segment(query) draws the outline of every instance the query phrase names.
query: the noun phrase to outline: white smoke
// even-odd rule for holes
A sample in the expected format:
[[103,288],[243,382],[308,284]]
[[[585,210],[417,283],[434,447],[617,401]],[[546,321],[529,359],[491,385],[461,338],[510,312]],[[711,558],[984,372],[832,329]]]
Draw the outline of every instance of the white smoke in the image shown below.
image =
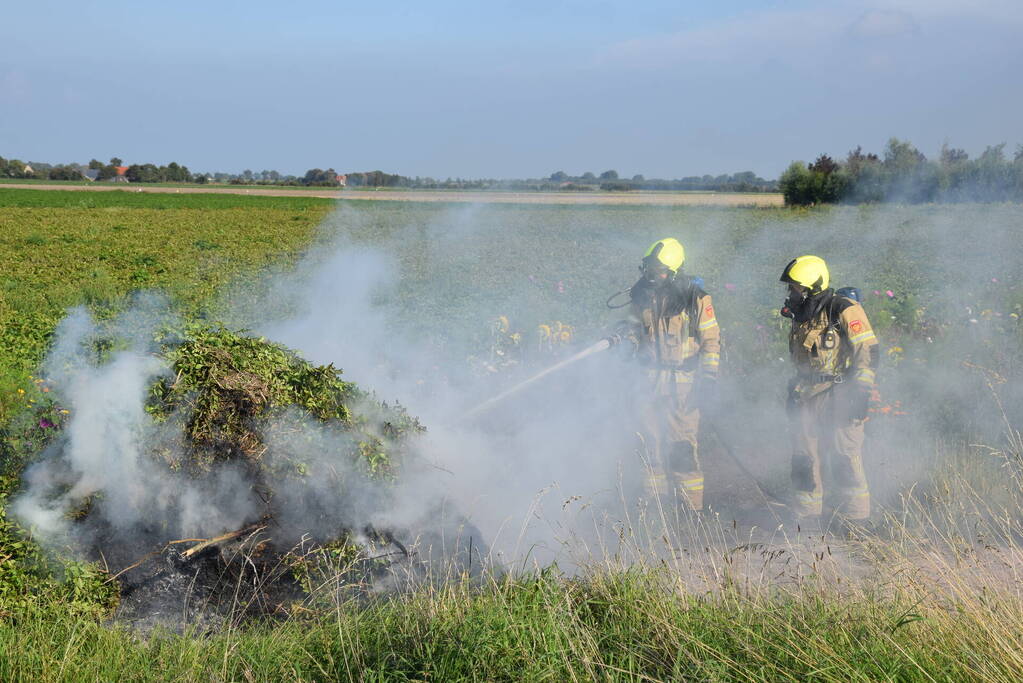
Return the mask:
[[[913,404],[909,418],[872,424],[866,465],[879,502],[923,476],[933,460],[940,416],[950,403],[974,434],[991,434],[991,419],[965,388],[960,355],[991,340],[965,309],[991,277],[1002,278],[1001,288],[1018,287],[1020,272],[1010,207],[846,208],[804,215],[717,210],[663,211],[487,207],[424,210],[425,218],[386,207],[341,207],[326,223],[322,239],[293,269],[231,293],[224,308],[225,320],[296,349],[314,363],[333,363],[380,400],[399,401],[428,426],[393,485],[370,483],[333,456],[347,447],[344,438],[292,415],[267,426],[269,452],[293,453],[308,466],[308,477],[273,480],[283,525],[296,534],[343,526],[456,531],[463,520],[478,528],[499,559],[515,564],[564,559],[567,544],[614,546],[615,533],[639,498],[643,469],[634,427],[640,372],[613,351],[587,359],[509,399],[478,419],[465,420],[466,411],[554,359],[539,354],[505,376],[474,376],[466,359],[488,343],[487,323],[506,313],[520,330],[558,317],[577,326],[577,347],[595,341],[621,314],[603,309],[606,296],[632,283],[641,250],[655,239],[674,234],[687,245],[687,271],[704,277],[715,301],[725,343],[724,412],[720,438],[761,479],[783,490],[787,479],[789,448],[783,404],[786,378],[792,373],[775,311],[784,295],[777,275],[792,255],[815,252],[830,260],[835,285],[859,285],[868,292],[867,308],[886,350],[898,341],[882,320],[910,283],[920,286],[927,315],[955,315],[970,329],[953,339],[898,339],[920,364],[882,368],[882,390]],[[172,439],[143,412],[146,387],[166,369],[146,345],[162,307],[151,303],[123,318],[121,333],[130,343],[103,364],[94,363],[86,342],[97,333],[85,312],[75,311],[59,328],[48,366],[73,411],[61,460],[45,455],[27,474],[26,492],[13,507],[19,517],[47,534],[66,527],[65,514],[92,494],[111,525],[122,529],[176,511],[172,526],[185,534],[207,535],[239,527],[258,509],[249,478],[227,467],[203,487],[185,487],[146,455]],[[986,226],[984,241],[962,242],[961,233],[979,220]],[[550,230],[568,231],[557,251],[543,248]],[[708,446],[704,468],[727,455]],[[734,481],[716,482],[727,506]],[[894,287],[893,297],[872,295],[870,286]]]
[[[161,297],[143,296],[110,328],[102,328],[83,307],[72,310],[55,332],[56,341],[43,367],[70,413],[65,431],[26,472],[24,491],[12,504],[13,513],[44,540],[56,542],[73,529],[69,514],[86,508],[116,533],[132,533],[137,527],[164,524],[168,530],[185,529],[196,535],[221,533],[242,523],[254,510],[252,495],[240,473],[225,467],[200,485],[170,473],[166,464],[153,459],[153,452],[161,442],[172,448],[177,435],[168,435],[144,409],[151,383],[170,372],[166,361],[151,349],[157,328],[168,321],[168,304]],[[108,359],[101,358],[101,347],[111,343],[125,346],[120,350],[110,350]]]

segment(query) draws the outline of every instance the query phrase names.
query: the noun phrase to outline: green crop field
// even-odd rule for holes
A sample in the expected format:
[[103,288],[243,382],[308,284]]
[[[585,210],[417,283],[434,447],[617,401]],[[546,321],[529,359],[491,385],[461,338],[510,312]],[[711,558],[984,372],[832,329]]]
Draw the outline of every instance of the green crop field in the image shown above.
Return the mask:
[[17,404],[18,389],[24,390],[56,324],[69,307],[82,303],[98,307],[113,304],[130,291],[151,288],[166,292],[174,301],[196,313],[224,283],[242,270],[258,268],[289,255],[307,244],[332,204],[327,199],[247,198],[234,195],[151,195],[122,192],[102,193],[0,190],[0,250],[5,256],[0,308],[0,420]]
[[[789,528],[765,538],[724,516],[690,520],[683,547],[663,548],[655,519],[620,526],[621,553],[594,554],[569,570],[557,566],[424,583],[412,589],[310,597],[273,618],[233,622],[229,628],[139,632],[109,620],[117,600],[110,567],[73,561],[66,549],[43,549],[10,518],[0,515],[0,677],[4,680],[801,680],[1018,680],[1023,673],[1023,449],[1017,429],[1023,422],[1023,263],[1018,250],[1019,205],[875,206],[799,210],[713,207],[562,206],[533,204],[465,205],[205,195],[0,189],[0,401],[5,444],[0,505],[16,493],[23,465],[11,455],[39,428],[33,408],[48,399],[38,367],[67,309],[82,303],[102,319],[113,319],[142,291],[161,291],[181,316],[241,327],[287,319],[299,307],[339,316],[350,291],[320,289],[316,301],[303,301],[303,289],[274,288],[280,276],[299,282],[338,251],[377,255],[386,268],[368,295],[401,348],[426,349],[443,366],[468,368],[502,344],[516,347],[484,371],[497,391],[548,361],[540,325],[570,325],[576,347],[597,339],[622,315],[604,306],[607,298],[633,283],[641,254],[654,239],[675,235],[687,246],[687,271],[704,278],[722,323],[725,419],[753,470],[783,488],[788,456],[782,403],[789,370],[778,276],[789,258],[812,252],[828,258],[836,285],[858,285],[882,344],[881,400],[871,417],[867,467],[879,509],[871,528],[851,537],[811,537]],[[494,320],[507,318],[508,331],[495,334]],[[426,367],[421,382],[437,380]]]

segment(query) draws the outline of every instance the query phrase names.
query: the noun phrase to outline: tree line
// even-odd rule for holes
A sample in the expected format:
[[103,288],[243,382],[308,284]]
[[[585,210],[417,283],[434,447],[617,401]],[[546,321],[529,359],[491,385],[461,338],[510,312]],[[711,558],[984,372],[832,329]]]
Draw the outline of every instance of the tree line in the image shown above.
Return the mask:
[[778,184],[788,205],[811,205],[827,203],[903,202],[907,203],[1023,201],[1023,145],[1019,146],[1011,159],[1005,153],[1005,143],[989,146],[974,160],[964,150],[943,145],[936,159],[929,159],[909,142],[891,138],[881,154],[864,153],[860,146],[849,152],[844,160],[838,161],[823,153],[813,163],[793,162],[779,179]]
[[324,186],[374,187],[443,190],[588,191],[619,191],[642,190],[750,192],[777,192],[777,181],[762,179],[750,171],[732,174],[693,176],[677,179],[648,179],[640,174],[624,179],[613,169],[598,174],[589,171],[573,177],[561,170],[542,178],[512,179],[480,178],[450,178],[440,179],[428,176],[407,176],[376,170],[339,173],[333,168],[312,168],[300,176],[283,174],[275,170],[254,171],[248,168],[240,173],[211,172],[193,173],[185,166],[174,162],[161,166],[149,163],[125,165],[122,159],[115,157],[104,163],[94,159],[86,164],[73,163],[53,165],[40,162],[28,162],[0,157],[0,178],[14,178],[48,180],[128,181],[134,183],[213,183],[245,185]]
[[658,191],[706,191],[729,192],[777,192],[777,182],[773,180],[765,180],[751,171],[738,172],[733,174],[690,176],[678,179],[648,179],[640,173],[628,178],[622,178],[613,168],[596,175],[590,171],[578,176],[570,176],[562,171],[555,172],[541,183],[543,189],[599,189],[607,191],[651,190]]
[[5,159],[0,156],[0,177],[20,179],[59,180],[81,180],[108,181],[122,178],[130,182],[205,182],[209,179],[199,174],[192,174],[186,166],[172,162],[163,167],[152,164],[133,164],[125,167],[122,160],[116,157],[112,158],[106,164],[94,158],[86,164],[73,163],[52,165],[44,162],[26,162],[16,159]]
[[87,163],[51,164],[0,158],[0,178],[25,178],[59,180],[127,181],[134,183],[218,183],[242,185],[264,185],[377,187],[417,189],[548,191],[568,192],[653,190],[659,191],[782,192],[787,205],[899,201],[906,202],[1023,201],[1023,145],[1019,146],[1011,159],[1005,153],[1005,143],[988,147],[974,160],[964,150],[944,145],[935,159],[929,159],[908,141],[891,138],[880,155],[863,151],[861,146],[849,152],[844,160],[836,160],[824,153],[811,163],[793,162],[777,181],[763,179],[751,171],[717,175],[690,176],[677,179],[649,179],[640,174],[624,179],[613,169],[597,174],[588,171],[576,176],[559,170],[543,178],[519,179],[410,177],[376,170],[339,173],[332,168],[314,168],[299,176],[283,174],[275,170],[254,171],[247,169],[240,173],[195,173],[174,161],[162,167],[151,163],[125,165],[119,157],[111,158],[106,164],[94,158]]

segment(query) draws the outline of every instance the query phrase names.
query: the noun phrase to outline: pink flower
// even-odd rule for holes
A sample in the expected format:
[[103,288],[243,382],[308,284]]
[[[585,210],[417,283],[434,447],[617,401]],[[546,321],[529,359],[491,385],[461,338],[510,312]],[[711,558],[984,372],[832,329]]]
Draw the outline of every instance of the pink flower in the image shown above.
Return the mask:
[[893,298],[894,296],[894,294],[892,290],[886,290],[886,294],[889,298]]
[[991,282],[996,283],[998,282],[998,280],[997,278],[993,278],[992,277]]
[[874,290],[874,292],[873,292],[875,296],[880,296],[881,294],[882,293],[878,290]]
[[557,286],[558,292],[563,294],[565,290],[564,287],[563,281],[558,281]]
[[724,286],[727,291],[735,291],[737,287],[736,286],[735,284],[729,283],[725,283]]

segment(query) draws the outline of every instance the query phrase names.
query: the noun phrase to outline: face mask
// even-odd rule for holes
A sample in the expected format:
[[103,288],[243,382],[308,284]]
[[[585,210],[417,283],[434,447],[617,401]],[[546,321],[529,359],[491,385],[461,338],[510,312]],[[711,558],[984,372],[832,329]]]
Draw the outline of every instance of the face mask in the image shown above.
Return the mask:
[[787,297],[781,310],[781,314],[786,317],[794,317],[798,318],[802,317],[811,298],[805,290],[800,291],[789,288]]
[[648,257],[640,267],[643,280],[649,285],[656,286],[670,282],[670,270],[656,259]]

